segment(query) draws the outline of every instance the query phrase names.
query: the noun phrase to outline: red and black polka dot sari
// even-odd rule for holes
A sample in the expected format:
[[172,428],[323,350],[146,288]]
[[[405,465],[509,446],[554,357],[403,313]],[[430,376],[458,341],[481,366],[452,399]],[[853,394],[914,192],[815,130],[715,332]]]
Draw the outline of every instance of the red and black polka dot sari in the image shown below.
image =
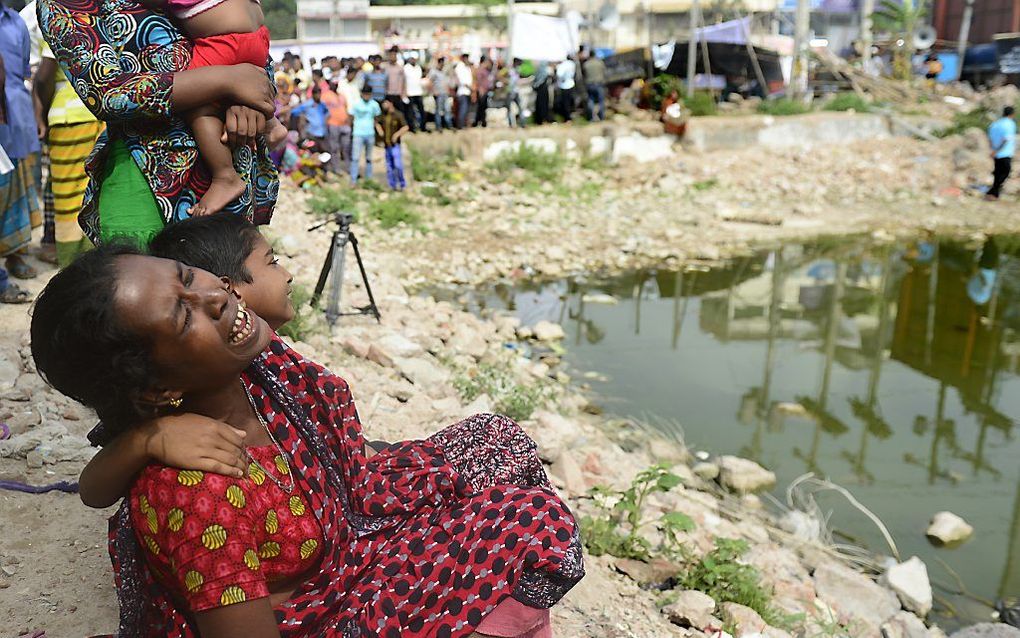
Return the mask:
[[[445,429],[426,440],[399,442],[366,459],[361,425],[346,382],[294,352],[277,338],[244,374],[244,380],[289,459],[296,484],[322,528],[320,571],[301,585],[285,603],[274,608],[282,637],[467,636],[500,602],[510,597],[533,608],[549,608],[584,576],[577,524],[566,506],[550,486],[532,441],[515,422],[499,415],[478,415]],[[192,615],[148,568],[138,526],[146,517],[131,514],[131,498],[111,520],[111,549],[121,607],[120,636],[196,637]]]

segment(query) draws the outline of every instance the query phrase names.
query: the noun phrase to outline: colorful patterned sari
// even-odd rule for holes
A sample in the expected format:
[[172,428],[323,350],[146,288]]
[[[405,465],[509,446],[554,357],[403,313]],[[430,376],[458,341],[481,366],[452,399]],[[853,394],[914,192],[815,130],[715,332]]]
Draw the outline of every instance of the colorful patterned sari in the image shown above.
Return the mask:
[[[282,637],[468,636],[501,601],[511,598],[539,610],[554,605],[584,574],[578,528],[571,514],[549,484],[532,442],[517,424],[499,415],[479,415],[455,425],[426,440],[397,443],[368,459],[360,423],[347,383],[294,352],[277,338],[244,374],[244,380],[287,455],[297,484],[322,527],[324,539],[319,572],[300,586],[275,612]],[[193,619],[149,572],[126,504],[111,520],[111,547],[121,608],[120,636],[196,637]]]

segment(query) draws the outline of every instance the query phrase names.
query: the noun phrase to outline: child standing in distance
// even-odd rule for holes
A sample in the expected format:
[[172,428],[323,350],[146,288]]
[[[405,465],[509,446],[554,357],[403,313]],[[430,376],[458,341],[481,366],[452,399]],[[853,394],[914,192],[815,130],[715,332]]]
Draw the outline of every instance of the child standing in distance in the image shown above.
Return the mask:
[[361,157],[364,153],[366,163],[365,174],[365,179],[371,179],[372,171],[372,152],[375,141],[375,118],[382,114],[378,103],[372,99],[372,89],[366,85],[362,88],[360,100],[349,110],[353,119],[352,132],[351,183],[356,186],[359,174]]
[[[209,66],[247,64],[264,67],[268,61],[270,37],[259,0],[141,0],[148,8],[169,13],[175,17],[193,43],[192,57],[188,70]],[[193,131],[200,155],[211,174],[211,182],[207,191],[189,212],[194,216],[210,215],[217,212],[244,193],[246,185],[233,167],[233,156],[225,138],[223,107],[215,103],[184,113],[184,118]],[[245,130],[262,128],[262,122],[271,145],[285,139],[287,129],[274,117],[265,121],[266,115],[250,112]]]
[[383,113],[376,118],[376,131],[383,141],[385,152],[387,179],[391,189],[403,190],[406,186],[403,170],[401,147],[401,138],[409,129],[406,119],[389,97],[383,101],[382,108]]

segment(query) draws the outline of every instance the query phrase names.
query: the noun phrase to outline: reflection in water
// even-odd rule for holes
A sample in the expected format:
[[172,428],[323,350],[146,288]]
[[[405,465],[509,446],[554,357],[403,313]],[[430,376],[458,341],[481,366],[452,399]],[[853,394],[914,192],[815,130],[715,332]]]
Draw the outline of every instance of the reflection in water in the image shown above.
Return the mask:
[[[522,288],[499,286],[471,298],[471,305],[513,310],[527,325],[543,319],[561,322],[569,334],[567,362],[580,370],[594,370],[611,378],[593,388],[613,412],[640,417],[652,414],[665,424],[679,419],[687,442],[720,453],[737,453],[759,461],[778,472],[782,485],[808,470],[852,486],[858,497],[888,523],[903,549],[927,559],[935,579],[945,576],[932,557],[939,556],[961,574],[972,591],[989,598],[1020,595],[1020,444],[1015,439],[1013,415],[1020,411],[1020,338],[1020,240],[999,237],[978,245],[926,239],[905,245],[876,247],[858,244],[789,245],[710,268],[689,268],[680,272],[648,270],[605,281],[568,280]],[[957,550],[934,550],[923,539],[923,528],[934,511],[953,509],[976,525],[977,538]],[[836,512],[834,523],[860,538],[875,538],[869,525],[844,512]],[[619,304],[592,303],[611,294]]]

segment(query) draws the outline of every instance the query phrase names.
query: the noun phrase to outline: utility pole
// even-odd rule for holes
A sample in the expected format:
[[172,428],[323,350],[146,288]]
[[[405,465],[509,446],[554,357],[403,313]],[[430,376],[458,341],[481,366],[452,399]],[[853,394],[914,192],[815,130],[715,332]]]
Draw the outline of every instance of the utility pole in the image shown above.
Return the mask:
[[873,40],[873,28],[874,0],[863,0],[861,11],[861,57],[863,70],[867,72],[871,65]]
[[810,0],[798,0],[795,19],[794,61],[791,80],[792,93],[795,99],[806,100],[808,96],[808,78],[810,23]]
[[690,10],[690,30],[687,54],[687,78],[686,94],[687,98],[693,97],[694,91],[694,78],[696,70],[697,55],[698,26],[700,23],[700,7],[699,0],[693,0]]
[[966,50],[968,45],[969,35],[972,20],[974,0],[967,0],[962,17],[957,51],[958,55],[958,59],[955,79],[959,80],[961,76]]

